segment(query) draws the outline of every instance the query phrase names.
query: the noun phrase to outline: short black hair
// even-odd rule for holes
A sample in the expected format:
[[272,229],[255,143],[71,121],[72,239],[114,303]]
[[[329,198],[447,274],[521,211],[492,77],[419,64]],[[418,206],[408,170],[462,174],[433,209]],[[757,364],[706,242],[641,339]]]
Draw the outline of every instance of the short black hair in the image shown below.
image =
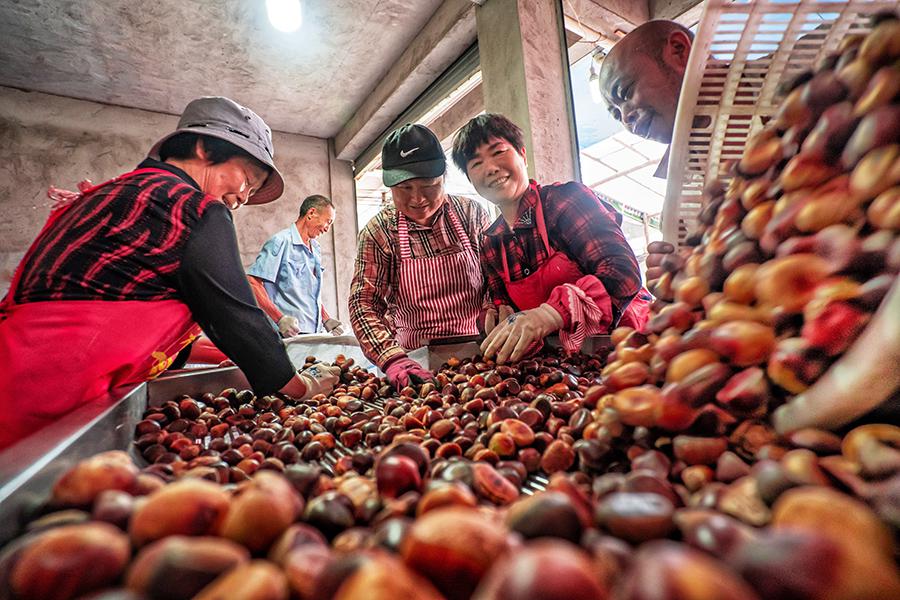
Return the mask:
[[299,213],[299,217],[303,217],[313,208],[319,209],[328,206],[334,207],[332,200],[322,195],[315,194],[307,197],[302,202]]
[[265,172],[270,173],[271,168],[237,146],[220,138],[188,132],[183,132],[168,139],[162,144],[159,150],[160,161],[165,161],[170,158],[185,160],[186,159],[197,158],[196,151],[196,146],[198,139],[202,144],[208,160],[213,164],[221,164],[235,157],[245,158]]
[[505,140],[517,150],[525,148],[522,130],[517,125],[501,114],[485,113],[475,117],[463,126],[454,136],[452,147],[452,159],[454,163],[462,172],[466,173],[466,167],[478,148],[483,144],[488,143],[491,138],[497,138]]

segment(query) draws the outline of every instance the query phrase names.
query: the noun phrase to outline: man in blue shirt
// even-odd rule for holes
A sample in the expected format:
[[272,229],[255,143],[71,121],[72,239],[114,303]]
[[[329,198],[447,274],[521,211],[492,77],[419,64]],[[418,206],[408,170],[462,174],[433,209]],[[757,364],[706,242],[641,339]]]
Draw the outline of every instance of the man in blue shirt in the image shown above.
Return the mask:
[[279,332],[286,338],[302,333],[317,333],[326,331],[338,336],[343,333],[342,325],[338,320],[330,318],[321,303],[322,277],[323,270],[319,245],[315,238],[327,232],[336,217],[332,200],[320,195],[312,195],[303,200],[297,221],[289,227],[277,233],[266,242],[248,272],[250,282],[259,305],[278,325]]

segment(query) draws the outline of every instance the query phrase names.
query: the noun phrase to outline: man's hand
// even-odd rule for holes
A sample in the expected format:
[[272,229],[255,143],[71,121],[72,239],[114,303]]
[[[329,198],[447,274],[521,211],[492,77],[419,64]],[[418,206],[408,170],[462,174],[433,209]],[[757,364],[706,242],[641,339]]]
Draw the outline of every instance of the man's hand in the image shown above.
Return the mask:
[[835,429],[849,423],[882,404],[890,402],[900,391],[900,326],[900,279],[895,279],[893,285],[869,324],[852,345],[811,387],[774,411],[772,421],[777,432],[781,435],[804,428]]
[[401,355],[390,360],[385,364],[383,369],[390,384],[398,390],[409,385],[412,377],[424,382],[433,379],[433,374],[418,363],[405,355]]
[[286,338],[295,336],[300,333],[300,327],[299,320],[295,317],[288,315],[283,315],[278,322],[278,329],[281,335]]
[[545,303],[536,308],[512,314],[502,321],[481,344],[481,351],[486,358],[496,358],[496,362],[501,364],[508,361],[515,362],[537,345],[549,334],[560,329],[563,324],[562,316],[548,304]]
[[326,331],[327,332],[334,336],[339,336],[344,334],[344,328],[342,323],[336,319],[332,318],[328,318],[323,325]]
[[306,392],[301,399],[307,399],[318,394],[326,394],[330,393],[338,382],[341,370],[338,366],[329,366],[323,363],[315,363],[301,371],[298,375],[299,379],[303,382],[306,388]]
[[675,251],[675,247],[671,244],[667,242],[656,241],[650,243],[647,248],[648,256],[646,260],[646,279],[649,287],[650,282],[654,281],[664,274],[661,264],[664,258]]

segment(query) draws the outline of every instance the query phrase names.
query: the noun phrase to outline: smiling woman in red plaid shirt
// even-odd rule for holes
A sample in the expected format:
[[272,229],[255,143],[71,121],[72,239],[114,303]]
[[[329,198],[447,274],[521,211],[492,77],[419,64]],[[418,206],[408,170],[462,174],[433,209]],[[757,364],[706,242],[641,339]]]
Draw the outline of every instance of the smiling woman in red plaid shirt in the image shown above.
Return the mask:
[[479,194],[498,206],[502,214],[485,232],[480,254],[482,266],[494,303],[499,307],[507,305],[518,311],[496,327],[481,344],[484,354],[501,362],[518,360],[539,347],[543,338],[557,330],[568,352],[578,349],[586,336],[605,333],[618,324],[640,328],[646,320],[650,297],[642,288],[638,263],[620,228],[621,216],[588,188],[576,182],[543,186],[528,178],[526,156],[521,129],[502,115],[484,114],[469,121],[454,137],[452,156],[456,165],[465,172]]

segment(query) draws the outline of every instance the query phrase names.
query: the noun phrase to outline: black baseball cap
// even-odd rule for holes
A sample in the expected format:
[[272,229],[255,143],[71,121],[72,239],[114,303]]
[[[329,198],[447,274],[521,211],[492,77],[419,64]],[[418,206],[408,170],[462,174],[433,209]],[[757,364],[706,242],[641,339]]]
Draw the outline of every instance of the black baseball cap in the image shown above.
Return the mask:
[[444,152],[435,134],[425,126],[417,124],[407,124],[390,133],[383,144],[382,155],[383,182],[385,186],[392,187],[410,179],[421,178],[433,178],[443,175],[446,170],[446,161]]

